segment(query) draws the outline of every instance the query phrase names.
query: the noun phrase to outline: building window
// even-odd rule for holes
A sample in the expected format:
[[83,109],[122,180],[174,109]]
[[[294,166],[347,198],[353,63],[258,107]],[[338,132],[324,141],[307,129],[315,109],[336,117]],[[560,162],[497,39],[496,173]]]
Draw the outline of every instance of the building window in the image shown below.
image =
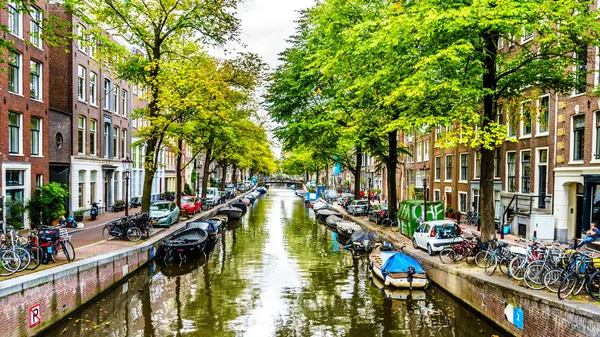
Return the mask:
[[78,193],[78,208],[82,208],[84,207],[84,203],[85,183],[85,171],[81,170],[80,172],[79,170]]
[[582,94],[586,92],[586,87],[587,81],[586,83],[587,67],[587,46],[580,46],[576,52],[573,54],[576,59],[576,64],[574,70],[574,74],[576,86],[575,89],[574,94],[579,95],[577,94]]
[[547,190],[547,171],[548,153],[548,149],[539,149],[538,152],[538,170],[536,171],[538,184],[538,195],[545,195]]
[[429,141],[425,141],[424,143],[423,141],[423,156],[424,161],[429,161]]
[[538,122],[538,133],[542,134],[543,133],[547,133],[548,131],[549,119],[549,109],[550,107],[549,96],[545,96],[541,98],[540,103],[540,108]]
[[85,86],[86,82],[86,68],[80,65],[78,67],[78,99],[81,101],[85,101],[86,95]]
[[41,119],[39,118],[33,117],[30,119],[31,129],[31,155],[40,155],[40,143],[41,139],[40,135],[41,131]]
[[436,158],[435,156],[435,180],[438,181],[441,179],[441,157],[437,156]]
[[498,49],[500,49],[504,48],[504,40],[502,36],[501,35],[498,39]]
[[473,193],[472,208],[474,212],[478,214],[479,212],[480,206],[479,208],[480,200],[480,193],[479,189],[473,189]]
[[494,178],[500,178],[501,174],[501,150],[500,148],[496,148],[494,152]]
[[91,58],[95,58],[97,49],[97,40],[92,36],[94,35],[89,35],[90,46],[89,47],[89,54]]
[[110,124],[108,123],[104,123],[104,128],[103,147],[103,154],[104,158],[109,158],[110,142]]
[[596,123],[596,129],[595,150],[595,159],[600,159],[600,111],[599,111],[595,113]]
[[113,156],[114,158],[118,158],[118,145],[119,131],[118,127],[113,127]]
[[77,34],[78,38],[77,45],[79,50],[85,53],[86,53],[85,46],[85,36],[84,32],[85,28],[81,25],[78,24],[77,27]]
[[460,154],[460,180],[463,181],[467,181],[468,177],[468,154],[466,153],[462,153],[464,154]]
[[573,160],[583,160],[584,153],[585,135],[585,115],[574,116],[573,121]]
[[21,81],[22,55],[18,53],[13,52],[9,52],[8,62],[9,64],[9,75],[8,73],[9,79],[8,88],[9,92],[15,93],[17,94],[21,94]]
[[35,185],[37,188],[41,188],[43,185],[43,175],[41,174],[37,174],[35,179]]
[[516,190],[516,153],[514,152],[507,152],[506,154],[507,170],[507,191],[510,192],[515,192]]
[[97,78],[97,74],[93,72],[90,72],[89,91],[90,94],[89,99],[90,104],[96,106],[97,104],[97,100],[96,102],[97,96],[96,88]]
[[90,133],[90,142],[89,140],[90,146],[90,155],[96,155],[96,120],[92,119],[90,119],[89,131]]
[[434,190],[434,201],[440,201],[441,199],[441,195],[440,190]]
[[475,179],[479,179],[480,178],[481,170],[481,153],[480,151],[476,151],[475,154],[475,160],[474,175]]
[[127,100],[127,92],[126,90],[122,90],[121,94],[122,98],[122,116],[125,117],[127,116],[127,105],[128,107]]
[[30,17],[30,43],[34,46],[41,49],[42,45],[41,35],[42,33],[41,29],[42,17],[42,13],[40,9],[36,7],[32,6],[29,11]]
[[84,117],[80,116],[78,118],[78,133],[77,137],[78,141],[78,153],[80,154],[84,154],[85,152],[85,127],[86,121]]
[[517,120],[515,120],[515,116],[514,116],[509,112],[511,111],[506,111],[506,119],[508,136],[509,138],[513,138],[517,136],[517,131],[516,127],[518,126]]
[[459,192],[459,211],[462,213],[466,213],[468,210],[467,193],[463,192]]
[[13,35],[20,37],[22,37],[22,13],[18,9],[18,5],[13,2],[8,2],[8,31]]
[[90,174],[90,202],[95,202],[96,200],[96,182],[97,172],[95,171],[91,171]]
[[21,154],[21,114],[13,112],[9,112],[9,154]]
[[30,95],[31,99],[37,100],[41,100],[41,77],[42,73],[41,69],[42,65],[37,61],[31,60],[30,63],[30,76],[31,74],[30,83]]
[[435,139],[433,140],[438,141],[439,139],[439,137],[442,131],[442,126],[440,125],[438,125],[435,130]]
[[521,105],[521,113],[522,121],[521,136],[531,136],[532,130],[531,123],[531,119],[530,108],[531,102],[522,102]]
[[422,143],[417,143],[417,162],[421,162],[422,160]]
[[521,193],[530,193],[530,186],[531,164],[531,151],[522,151],[521,154]]
[[104,99],[103,108],[106,110],[110,110],[111,105],[110,104],[110,100],[111,94],[110,96],[111,84],[112,84],[110,79],[106,78],[104,79],[103,90],[103,101]]
[[446,155],[446,168],[445,177],[445,181],[451,181],[452,177],[452,155]]
[[124,158],[126,157],[126,143],[127,131],[126,129],[122,129],[121,140],[121,157]]
[[531,32],[526,30],[528,29],[524,28],[522,30],[523,33],[522,38],[522,42],[526,42],[532,39],[533,39],[533,32]]
[[119,86],[114,86],[113,90],[113,112],[117,114],[119,113]]

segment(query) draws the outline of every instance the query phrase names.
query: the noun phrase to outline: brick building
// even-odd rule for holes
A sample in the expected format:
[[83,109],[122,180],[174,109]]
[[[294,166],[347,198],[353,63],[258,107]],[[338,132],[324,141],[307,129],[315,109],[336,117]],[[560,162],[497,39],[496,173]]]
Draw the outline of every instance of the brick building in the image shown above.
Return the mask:
[[[13,42],[13,51],[4,51],[3,58],[6,62],[1,65],[0,80],[0,131],[0,165],[1,171],[0,186],[2,195],[6,198],[12,198],[25,201],[30,198],[34,188],[48,182],[49,176],[48,164],[49,160],[48,142],[49,124],[48,110],[49,96],[49,87],[48,46],[40,39],[42,13],[46,6],[46,1],[38,1],[30,8],[31,14],[24,13],[7,1],[7,7],[0,12],[0,23],[9,29],[4,34],[5,39]],[[22,221],[27,228],[30,223],[25,214]]]
[[[50,4],[48,11],[72,24],[74,34],[79,37],[67,45],[49,49],[50,76],[55,84],[50,87],[50,109],[51,119],[61,128],[52,128],[49,138],[56,139],[54,156],[50,158],[53,179],[69,185],[70,193],[69,209],[73,210],[90,208],[91,202],[100,202],[102,211],[109,208],[116,200],[124,200],[125,188],[122,160],[131,156],[130,149],[130,119],[132,101],[131,86],[127,83],[118,79],[116,74],[97,61],[97,49],[93,36],[85,36],[86,27],[78,18],[66,13],[60,5]],[[126,41],[116,41],[126,45]],[[64,136],[70,132],[69,138]]]

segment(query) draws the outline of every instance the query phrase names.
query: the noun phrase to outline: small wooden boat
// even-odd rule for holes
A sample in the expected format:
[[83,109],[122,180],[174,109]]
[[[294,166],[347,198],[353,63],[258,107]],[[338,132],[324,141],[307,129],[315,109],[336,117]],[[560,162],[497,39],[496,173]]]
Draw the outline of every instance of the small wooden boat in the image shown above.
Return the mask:
[[375,232],[368,232],[361,228],[361,229],[354,231],[345,247],[353,250],[356,252],[367,252],[371,251],[380,240]]
[[321,222],[325,222],[328,217],[331,216],[338,216],[339,218],[340,214],[338,212],[328,209],[321,209],[317,211],[316,212],[316,219]]
[[337,223],[344,220],[342,218],[336,215],[330,215],[332,216],[328,216],[325,221],[326,225],[332,228],[337,228]]
[[247,211],[247,205],[244,203],[240,201],[236,202],[234,202],[230,204],[233,208],[234,207],[238,208],[242,210],[242,214],[246,213]]
[[205,230],[211,238],[217,234],[222,230],[222,226],[223,224],[221,220],[212,218],[214,219],[193,221],[186,224],[186,229],[191,228],[197,228]]
[[203,252],[208,238],[208,234],[204,229],[198,228],[185,228],[182,232],[171,235],[161,243],[159,251],[163,252],[165,256],[165,261],[170,262],[174,260],[184,260],[191,257],[200,256]]
[[430,284],[424,269],[416,259],[399,251],[392,251],[387,247],[381,247],[373,250],[370,256],[370,266],[374,274],[378,277],[383,280],[385,285],[391,285],[400,288],[425,288]]
[[258,189],[257,187],[257,191],[261,194],[266,194],[267,192],[267,188],[263,187],[259,187]]
[[221,207],[217,212],[218,215],[227,215],[228,219],[235,220],[239,219],[242,216],[243,210],[237,207],[225,206],[226,207]]
[[222,224],[227,224],[229,221],[229,219],[227,215],[222,214],[221,214],[214,215],[216,216],[214,217],[219,219],[224,223]]
[[425,291],[421,290],[410,289],[390,287],[386,287],[383,281],[378,277],[372,274],[371,278],[373,285],[379,289],[383,295],[387,298],[399,300],[405,300],[426,301],[426,295]]
[[354,232],[362,229],[361,226],[354,222],[350,221],[345,221],[343,220],[336,223],[336,230],[339,234],[348,238],[350,238]]
[[316,212],[322,209],[327,209],[329,207],[328,204],[320,200],[316,202],[312,205],[313,210]]

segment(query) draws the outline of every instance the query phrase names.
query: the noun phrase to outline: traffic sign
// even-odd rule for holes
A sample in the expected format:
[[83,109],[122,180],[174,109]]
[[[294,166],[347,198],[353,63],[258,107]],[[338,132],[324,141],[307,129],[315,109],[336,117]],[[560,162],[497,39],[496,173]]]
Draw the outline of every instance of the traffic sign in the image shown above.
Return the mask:
[[35,326],[40,323],[41,323],[41,318],[40,305],[39,303],[35,305],[31,307],[30,306],[29,312],[30,322],[30,328]]

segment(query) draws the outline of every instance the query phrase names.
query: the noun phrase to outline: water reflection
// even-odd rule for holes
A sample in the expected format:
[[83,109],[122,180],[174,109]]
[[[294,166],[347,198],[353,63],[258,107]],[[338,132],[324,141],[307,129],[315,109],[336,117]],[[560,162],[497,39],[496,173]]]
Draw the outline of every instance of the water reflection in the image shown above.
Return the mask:
[[128,280],[51,330],[49,336],[279,336],[488,336],[505,334],[479,318],[434,285],[427,292],[385,289],[378,280],[370,278],[367,256],[354,256],[343,249],[338,237],[324,226],[315,224],[314,216],[290,190],[272,190],[253,205],[233,230],[223,231],[209,256],[187,261],[183,264],[167,266],[160,262],[143,268]]

